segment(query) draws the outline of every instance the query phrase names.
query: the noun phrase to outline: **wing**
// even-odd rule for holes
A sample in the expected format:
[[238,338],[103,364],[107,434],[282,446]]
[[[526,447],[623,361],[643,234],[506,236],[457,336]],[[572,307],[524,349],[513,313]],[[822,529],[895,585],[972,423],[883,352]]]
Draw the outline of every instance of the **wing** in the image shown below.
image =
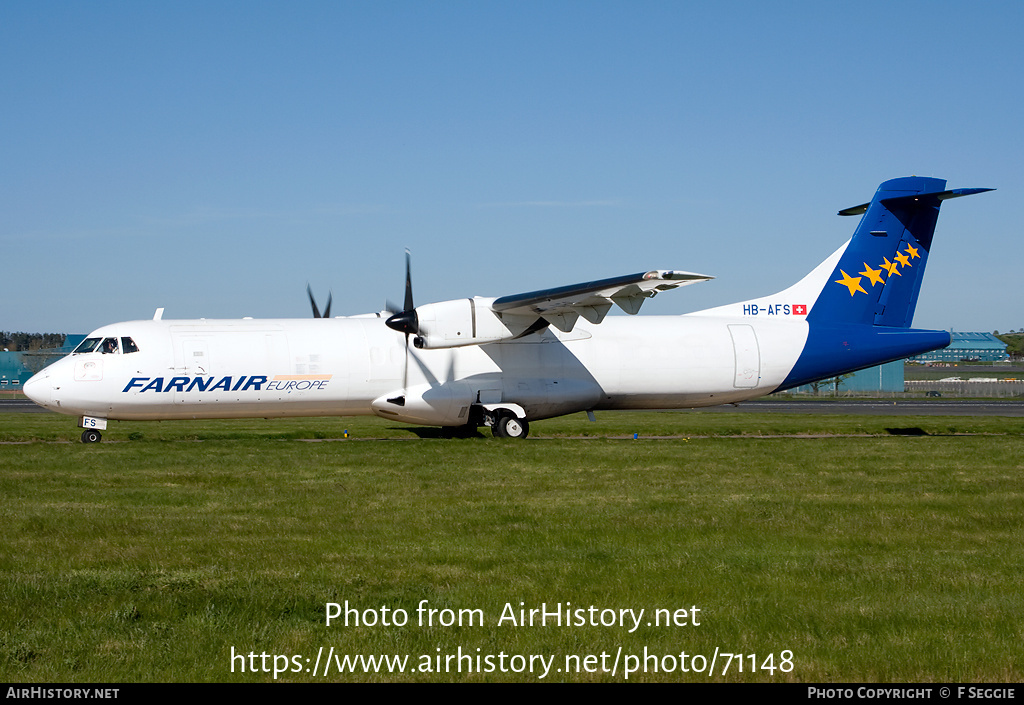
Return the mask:
[[712,279],[710,276],[688,272],[665,270],[655,270],[566,286],[501,297],[493,301],[490,308],[502,319],[514,317],[530,317],[533,321],[539,316],[565,333],[571,330],[580,315],[595,325],[601,322],[614,303],[628,314],[636,314],[644,301],[660,292]]

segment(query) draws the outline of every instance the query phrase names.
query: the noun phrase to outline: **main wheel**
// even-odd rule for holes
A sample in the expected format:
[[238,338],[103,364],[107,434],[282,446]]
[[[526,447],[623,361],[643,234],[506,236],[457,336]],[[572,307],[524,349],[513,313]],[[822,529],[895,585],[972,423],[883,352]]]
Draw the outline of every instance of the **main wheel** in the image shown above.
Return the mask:
[[100,442],[102,437],[100,432],[92,429],[88,429],[82,432],[81,439],[83,443],[96,443]]
[[492,432],[495,437],[522,439],[526,438],[529,432],[529,427],[528,423],[525,419],[521,419],[510,413],[499,415],[492,428]]

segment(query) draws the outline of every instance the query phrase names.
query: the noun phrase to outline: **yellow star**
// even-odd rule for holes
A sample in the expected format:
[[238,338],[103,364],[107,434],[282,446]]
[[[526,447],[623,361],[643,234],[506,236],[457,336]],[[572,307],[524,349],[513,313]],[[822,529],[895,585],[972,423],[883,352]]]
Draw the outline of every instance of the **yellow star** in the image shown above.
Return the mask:
[[860,283],[861,277],[850,277],[845,271],[840,270],[844,278],[840,280],[835,280],[835,282],[845,286],[849,289],[851,296],[855,296],[856,290],[866,294],[868,293],[861,287]]
[[907,254],[901,252],[897,252],[894,259],[898,260],[901,265],[905,267],[909,267],[910,265],[909,263],[910,259]]
[[888,276],[894,274],[902,276],[898,268],[899,267],[898,263],[889,261],[888,258],[884,258],[884,262],[880,266],[885,272],[886,270]]
[[907,246],[907,253],[911,259],[920,258],[920,255],[918,254],[918,250],[908,243]]
[[884,284],[884,280],[881,275],[882,269],[871,269],[865,262],[864,264],[865,270],[858,274],[868,277],[873,287],[876,284]]

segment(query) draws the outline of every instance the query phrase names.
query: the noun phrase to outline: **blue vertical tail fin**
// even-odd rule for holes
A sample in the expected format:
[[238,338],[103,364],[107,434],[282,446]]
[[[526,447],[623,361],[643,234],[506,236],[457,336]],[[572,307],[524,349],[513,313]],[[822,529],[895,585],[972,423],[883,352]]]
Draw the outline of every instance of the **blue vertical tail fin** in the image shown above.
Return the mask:
[[880,185],[872,202],[840,211],[840,215],[863,215],[852,238],[808,315],[808,322],[855,323],[908,329],[912,322],[941,202],[948,199],[991,190],[982,188],[945,190],[945,180],[925,177],[905,177],[887,181]]
[[944,331],[911,329],[911,326],[941,204],[945,200],[992,190],[985,188],[945,190],[945,180],[921,177],[904,177],[883,182],[870,203],[839,211],[840,215],[863,215],[851,240],[800,282],[777,296],[795,299],[816,297],[807,314],[807,339],[797,361],[779,390],[904,358],[949,345],[951,335]]

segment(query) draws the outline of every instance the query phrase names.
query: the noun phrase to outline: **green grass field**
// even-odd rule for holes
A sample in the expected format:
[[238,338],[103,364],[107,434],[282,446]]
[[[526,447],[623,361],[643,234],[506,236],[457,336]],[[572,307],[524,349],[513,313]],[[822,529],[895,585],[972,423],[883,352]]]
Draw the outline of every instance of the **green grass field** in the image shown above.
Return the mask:
[[[1,417],[0,678],[8,682],[275,681],[312,681],[626,681],[1019,681],[1023,675],[1024,419],[690,413],[600,413],[597,425],[580,416],[534,423],[529,440],[453,439],[371,418],[112,424],[101,445],[80,445],[73,418],[44,414],[6,414]],[[519,625],[519,611],[541,608],[570,613],[572,624]],[[356,613],[325,623],[327,604],[347,602]],[[383,665],[341,659],[381,655],[408,659]]]

